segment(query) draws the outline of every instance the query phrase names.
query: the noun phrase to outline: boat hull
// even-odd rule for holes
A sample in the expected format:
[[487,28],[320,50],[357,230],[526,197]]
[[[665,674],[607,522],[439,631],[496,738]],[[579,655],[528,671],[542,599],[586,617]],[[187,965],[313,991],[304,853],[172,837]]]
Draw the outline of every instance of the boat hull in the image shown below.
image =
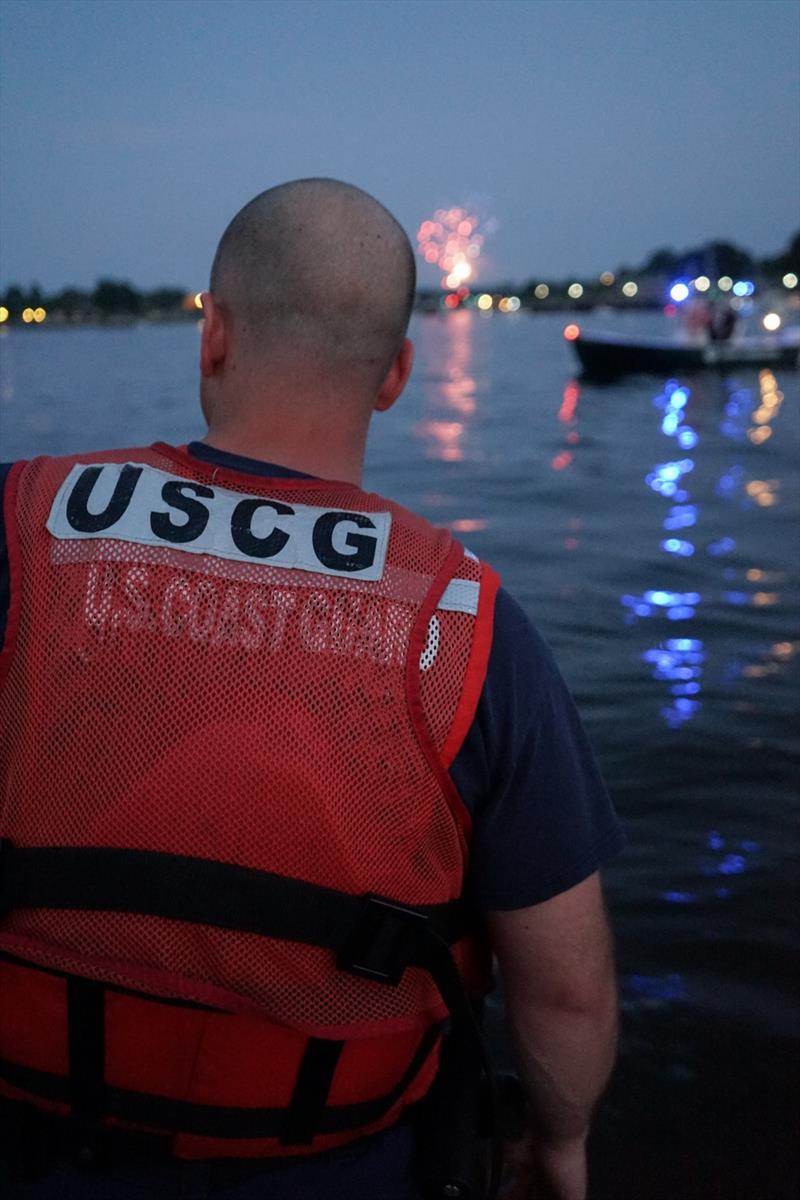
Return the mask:
[[633,373],[671,374],[682,371],[717,370],[746,366],[798,367],[798,341],[794,339],[768,339],[752,338],[734,342],[690,345],[653,340],[630,341],[597,335],[580,335],[571,343],[586,376],[597,378],[611,378]]

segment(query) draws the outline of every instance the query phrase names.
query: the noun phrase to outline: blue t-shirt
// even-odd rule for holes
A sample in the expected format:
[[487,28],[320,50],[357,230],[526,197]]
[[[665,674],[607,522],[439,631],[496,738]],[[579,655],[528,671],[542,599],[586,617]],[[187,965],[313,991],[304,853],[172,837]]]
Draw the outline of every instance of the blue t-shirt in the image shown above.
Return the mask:
[[[573,701],[549,649],[517,602],[501,587],[496,598],[493,638],[485,683],[474,721],[449,772],[473,819],[467,891],[479,912],[517,909],[540,903],[580,883],[620,849],[625,841]],[[377,1181],[398,1176],[398,1154],[405,1163],[413,1143],[405,1126],[365,1141],[359,1148],[357,1168]],[[328,1199],[332,1192],[312,1182],[321,1165],[308,1163],[265,1175],[260,1194],[266,1200],[303,1195]],[[247,474],[280,477],[303,475],[284,467],[234,455],[194,441],[187,449],[198,459]],[[0,503],[0,641],[5,627],[9,593],[8,563]],[[336,1195],[350,1196],[344,1177]],[[9,467],[0,467],[0,492]],[[353,1185],[352,1197],[364,1194]],[[376,1185],[370,1195],[381,1195]]]

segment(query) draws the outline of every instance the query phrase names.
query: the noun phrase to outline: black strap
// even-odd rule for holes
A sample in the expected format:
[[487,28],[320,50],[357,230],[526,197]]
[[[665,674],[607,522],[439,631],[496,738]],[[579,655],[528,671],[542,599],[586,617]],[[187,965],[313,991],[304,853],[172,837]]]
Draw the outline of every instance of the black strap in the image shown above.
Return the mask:
[[98,981],[73,976],[67,980],[67,1010],[69,1065],[68,1083],[70,1104],[73,1114],[80,1119],[90,1121],[100,1117],[105,1112],[105,987]]
[[[128,912],[162,917],[291,940],[340,952],[360,919],[364,898],[257,869],[205,859],[153,851],[98,847],[15,847],[5,840],[0,857],[0,892],[5,908],[41,908]],[[439,936],[451,945],[467,933],[468,923],[462,903],[456,900],[440,904],[414,907],[406,910],[426,919]]]
[[311,1037],[308,1042],[298,1073],[294,1090],[280,1138],[281,1144],[286,1146],[311,1145],[319,1128],[321,1115],[325,1109],[333,1078],[344,1044],[343,1040],[330,1040]]
[[[481,1031],[449,947],[468,931],[468,913],[460,900],[429,906],[405,906],[379,896],[356,896],[252,868],[160,852],[110,848],[54,847],[17,848],[3,843],[0,894],[8,907],[36,907],[141,913],[292,940],[335,951],[338,967],[390,985],[397,984],[408,966],[419,966],[430,972],[454,1020],[467,1052],[475,1056],[491,1094],[494,1078]],[[106,1088],[107,1114],[140,1123],[222,1137],[279,1137],[287,1130],[283,1119],[275,1129],[276,1110],[247,1110],[191,1105],[152,1096],[139,1096]],[[402,1094],[425,1060],[417,1057],[390,1097],[360,1105],[322,1107],[315,1129],[316,1135],[352,1128],[378,1120]],[[300,1091],[298,1129],[308,1118],[312,1101],[303,1102],[303,1091],[317,1103],[323,1080],[321,1070]],[[498,1181],[499,1159],[494,1158],[493,1185]],[[440,1028],[436,1028],[426,1055],[438,1039]],[[199,1120],[204,1127],[185,1129]],[[10,1064],[0,1063],[0,1077]],[[115,1111],[115,1097],[125,1111]]]
[[[164,1096],[141,1093],[115,1087],[107,1083],[105,1089],[105,1116],[158,1130],[216,1138],[280,1138],[284,1130],[287,1109],[209,1105],[177,1100]],[[424,1065],[441,1035],[445,1022],[438,1022],[427,1029],[413,1058],[402,1077],[387,1094],[367,1101],[326,1107],[320,1115],[317,1132],[321,1134],[334,1134],[360,1128],[380,1120],[400,1099]],[[62,1076],[28,1067],[0,1058],[0,1079],[13,1086],[46,1100],[68,1103],[70,1098],[69,1081]]]

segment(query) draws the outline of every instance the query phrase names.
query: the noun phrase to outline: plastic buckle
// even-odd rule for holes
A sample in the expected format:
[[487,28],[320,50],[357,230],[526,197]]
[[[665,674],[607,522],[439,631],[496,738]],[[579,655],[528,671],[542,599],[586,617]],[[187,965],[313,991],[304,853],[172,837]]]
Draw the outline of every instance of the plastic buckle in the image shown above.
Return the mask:
[[337,955],[337,967],[362,977],[396,986],[400,981],[406,968],[418,960],[419,935],[429,919],[426,915],[370,893],[364,897],[356,924]]

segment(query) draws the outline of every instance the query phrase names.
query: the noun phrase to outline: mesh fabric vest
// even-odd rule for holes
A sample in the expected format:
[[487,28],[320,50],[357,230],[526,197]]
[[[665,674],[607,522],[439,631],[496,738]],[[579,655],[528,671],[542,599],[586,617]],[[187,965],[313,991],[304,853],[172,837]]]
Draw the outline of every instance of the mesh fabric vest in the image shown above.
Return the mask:
[[[433,1081],[445,1005],[428,972],[410,965],[393,986],[340,969],[330,945],[267,935],[251,923],[261,878],[307,887],[318,924],[325,900],[377,895],[414,908],[440,910],[463,893],[470,821],[446,772],[471,722],[485,675],[496,579],[448,535],[391,502],[342,482],[240,475],[162,445],[32,462],[15,467],[6,497],[13,595],[0,693],[0,832],[9,856],[42,852],[80,902],[36,900],[36,889],[0,916],[0,1095],[63,1113],[166,1134],[181,1157],[277,1155],[320,1151],[390,1125]],[[115,504],[132,516],[147,478],[172,481],[172,500],[153,507],[150,540],[129,539],[101,526]],[[246,518],[242,553],[195,552],[182,538],[194,518],[209,545],[223,493]],[[347,562],[361,535],[354,513],[367,529],[389,514],[390,530],[379,578],[361,579]],[[94,887],[88,852],[105,854],[134,880],[130,903],[104,901]],[[55,537],[46,526],[75,465],[85,468],[71,502],[89,536]],[[290,565],[292,519],[311,511],[320,570]],[[465,935],[453,947],[460,971],[474,987],[482,978],[475,943]],[[150,895],[173,888],[174,909],[160,910]],[[283,915],[291,925],[296,903],[290,890]],[[111,498],[102,471],[119,481]]]

